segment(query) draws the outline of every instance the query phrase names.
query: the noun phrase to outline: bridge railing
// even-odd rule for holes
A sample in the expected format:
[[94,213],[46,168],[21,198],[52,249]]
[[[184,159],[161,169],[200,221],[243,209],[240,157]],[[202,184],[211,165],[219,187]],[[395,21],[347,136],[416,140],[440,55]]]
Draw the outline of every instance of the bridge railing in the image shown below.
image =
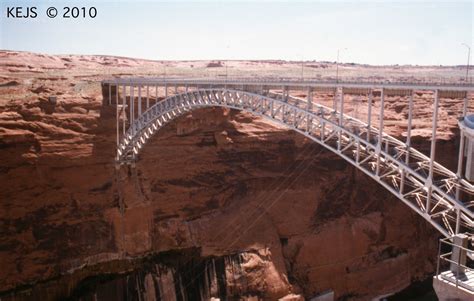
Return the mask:
[[307,85],[324,85],[333,86],[356,85],[369,85],[378,86],[382,85],[393,86],[403,86],[424,87],[428,86],[435,87],[457,87],[470,89],[474,89],[473,82],[441,81],[408,81],[384,80],[376,80],[358,79],[350,80],[346,79],[342,80],[309,79],[290,77],[237,77],[219,78],[191,77],[187,78],[179,77],[136,77],[123,79],[121,78],[106,80],[102,82],[106,84],[135,84],[139,83],[146,84],[173,84],[177,83],[184,84],[206,84],[215,85],[238,84],[258,85],[261,84],[296,84],[304,86]]
[[[466,238],[461,240],[451,237],[440,239],[438,250],[438,259],[437,263],[436,276],[455,285],[456,288],[461,287],[474,293],[474,261],[471,259],[474,258],[474,251],[468,245],[472,245],[474,237],[470,234],[464,235],[459,235]],[[464,242],[464,245],[459,242]]]

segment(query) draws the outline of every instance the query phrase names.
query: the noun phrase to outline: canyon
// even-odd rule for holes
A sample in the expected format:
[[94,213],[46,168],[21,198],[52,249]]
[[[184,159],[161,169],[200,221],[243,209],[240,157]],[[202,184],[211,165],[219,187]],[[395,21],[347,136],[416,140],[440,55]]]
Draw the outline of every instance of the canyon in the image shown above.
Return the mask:
[[[191,300],[217,298],[224,300],[308,300],[326,291],[334,291],[337,300],[366,300],[400,291],[432,276],[436,268],[439,233],[394,196],[341,158],[297,133],[245,112],[216,108],[195,110],[172,122],[151,139],[135,166],[115,167],[115,107],[109,105],[99,81],[112,77],[141,76],[159,76],[163,66],[167,66],[167,76],[200,76],[220,67],[207,67],[211,62],[161,62],[102,56],[54,56],[1,50],[0,79],[0,200],[0,300]],[[462,100],[441,98],[437,161],[452,169],[456,164],[459,139],[457,120],[462,109]],[[416,100],[413,144],[419,151],[430,152],[431,94],[418,94]],[[297,63],[267,61],[231,61],[234,74],[253,73],[268,76],[287,70],[290,77],[300,69]],[[406,135],[407,99],[387,98],[386,111],[389,116],[385,131],[401,139]],[[375,67],[343,65],[340,73],[348,78],[359,71],[369,77]],[[366,113],[359,106],[365,100],[352,97],[352,113],[362,120]],[[386,67],[387,77],[399,79],[394,73],[400,67]],[[432,67],[434,79],[448,69]],[[317,101],[331,107],[332,99],[328,96]],[[334,66],[322,63],[321,74]],[[468,111],[474,111],[474,101],[470,98]],[[412,67],[416,75],[423,69]]]

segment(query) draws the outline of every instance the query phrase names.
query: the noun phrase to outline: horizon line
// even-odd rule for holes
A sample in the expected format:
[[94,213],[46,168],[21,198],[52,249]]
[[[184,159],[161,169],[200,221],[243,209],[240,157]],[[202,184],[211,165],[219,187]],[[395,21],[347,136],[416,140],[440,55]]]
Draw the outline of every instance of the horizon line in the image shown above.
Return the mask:
[[466,68],[473,69],[474,65],[469,64],[469,68],[467,64],[455,65],[444,65],[422,64],[399,63],[391,64],[385,64],[377,65],[373,64],[342,61],[338,63],[337,61],[319,60],[314,59],[312,60],[296,60],[279,58],[251,59],[226,59],[222,58],[206,59],[207,58],[199,59],[156,59],[128,56],[109,54],[95,54],[65,53],[56,53],[40,52],[25,50],[4,49],[0,49],[0,52],[7,52],[28,53],[37,55],[62,56],[85,56],[108,57],[137,60],[157,62],[192,62],[215,61],[231,62],[248,61],[263,62],[278,61],[290,63],[321,63],[345,65],[355,65],[367,67],[417,67],[456,68]]

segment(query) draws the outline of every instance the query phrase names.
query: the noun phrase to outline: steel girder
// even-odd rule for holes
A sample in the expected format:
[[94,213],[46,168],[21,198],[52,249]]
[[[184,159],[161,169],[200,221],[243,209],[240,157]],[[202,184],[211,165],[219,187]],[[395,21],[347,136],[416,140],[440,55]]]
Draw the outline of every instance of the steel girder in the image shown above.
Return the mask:
[[231,89],[198,89],[166,98],[152,106],[142,114],[131,124],[118,146],[116,160],[119,165],[134,161],[150,137],[170,121],[194,109],[217,106],[246,111],[264,117],[298,132],[337,154],[379,183],[429,222],[448,238],[461,229],[470,233],[474,227],[474,216],[472,210],[474,203],[474,186],[465,180],[458,178],[454,173],[405,143],[361,121],[328,107],[314,103],[308,104],[307,100],[274,93],[263,95]]

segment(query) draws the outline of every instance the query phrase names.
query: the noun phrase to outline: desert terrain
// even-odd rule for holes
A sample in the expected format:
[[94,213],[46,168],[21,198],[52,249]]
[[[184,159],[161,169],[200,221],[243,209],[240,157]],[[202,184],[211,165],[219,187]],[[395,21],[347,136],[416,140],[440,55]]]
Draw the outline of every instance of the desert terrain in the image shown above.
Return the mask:
[[[368,300],[422,284],[425,293],[430,294],[429,282],[436,268],[438,232],[390,193],[336,155],[292,131],[247,113],[217,108],[197,110],[174,121],[152,139],[134,168],[117,171],[114,164],[115,148],[115,108],[103,101],[101,80],[130,76],[222,78],[227,77],[280,77],[313,80],[334,80],[336,75],[335,62],[239,61],[153,61],[110,56],[52,55],[0,50],[0,267],[0,300],[164,300],[195,300],[196,296],[235,300],[307,300],[327,290],[334,290],[337,300]],[[464,82],[465,69],[460,66],[372,66],[339,63],[339,79],[346,80],[457,83]],[[437,160],[449,168],[455,169],[459,141],[458,118],[462,109],[462,99],[441,99]],[[420,151],[429,152],[432,95],[420,92],[415,99],[413,143]],[[385,132],[402,139],[406,136],[407,98],[387,97]],[[362,119],[366,116],[364,99],[349,96],[350,114]],[[322,97],[318,102],[330,106],[333,99]],[[469,98],[469,111],[474,111],[474,100]],[[55,105],[48,100],[51,95],[58,99]]]

